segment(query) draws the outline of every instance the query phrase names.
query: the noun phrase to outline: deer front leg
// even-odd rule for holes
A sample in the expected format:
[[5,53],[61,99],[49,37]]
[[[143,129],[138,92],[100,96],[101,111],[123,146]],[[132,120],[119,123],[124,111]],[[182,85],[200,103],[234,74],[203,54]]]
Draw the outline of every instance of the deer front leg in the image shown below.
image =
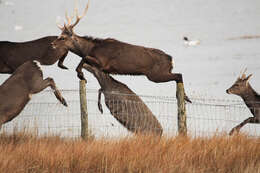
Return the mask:
[[103,113],[103,111],[101,101],[101,94],[103,91],[104,90],[100,89],[98,91],[98,106],[99,110],[101,113],[102,115]]
[[80,80],[85,80],[86,83],[87,81],[84,77],[84,75],[82,71],[83,65],[85,62],[83,58],[78,65],[76,69],[77,75]]
[[237,132],[238,133],[243,126],[248,123],[260,123],[258,119],[255,117],[250,117],[248,118],[241,123],[235,127],[230,131],[229,135],[231,135],[235,132]]
[[67,69],[65,70],[69,69],[67,67],[63,65],[63,63],[68,53],[69,52],[65,53],[59,60],[58,63],[58,67],[60,67],[62,69]]
[[82,70],[84,63],[95,66],[99,66],[98,67],[100,66],[100,62],[95,58],[90,56],[86,56],[86,57],[82,59],[76,69],[77,75],[80,80],[84,80],[86,81],[85,77],[84,79],[84,75],[82,71]]
[[65,106],[67,107],[68,106],[65,99],[63,98],[54,81],[52,78],[49,77],[44,80],[40,80],[42,81],[35,83],[33,89],[33,93],[38,93],[40,92],[49,86],[50,86],[54,93],[54,94],[59,101]]
[[54,92],[54,94],[59,101],[65,106],[67,107],[68,106],[65,99],[63,98],[60,92],[56,86],[56,85],[53,79],[51,78],[47,78],[49,81],[50,82],[49,85],[52,89]]

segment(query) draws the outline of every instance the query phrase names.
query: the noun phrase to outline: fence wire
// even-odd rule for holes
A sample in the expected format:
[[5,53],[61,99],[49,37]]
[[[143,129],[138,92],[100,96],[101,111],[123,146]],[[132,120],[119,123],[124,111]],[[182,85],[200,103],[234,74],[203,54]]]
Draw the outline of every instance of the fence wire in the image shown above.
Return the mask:
[[[62,90],[61,93],[68,103],[68,107],[64,107],[55,97],[52,91],[47,90],[38,94],[34,95],[23,111],[12,121],[3,125],[1,132],[12,133],[16,130],[24,130],[35,133],[38,135],[58,135],[64,137],[79,137],[81,133],[81,126],[79,94],[79,90]],[[186,103],[187,117],[187,127],[189,135],[194,136],[208,136],[229,133],[230,130],[247,118],[252,116],[249,110],[241,100],[233,100],[197,98],[190,99],[194,102],[192,104]],[[93,89],[87,89],[88,124],[91,135],[98,137],[121,137],[133,134],[128,130],[115,119],[105,105],[104,96],[101,97],[101,102],[104,113],[102,115],[98,108],[98,91]],[[178,134],[177,119],[177,101],[175,97],[152,96],[138,95],[152,112],[155,116],[161,125],[163,130],[163,135],[168,136],[174,136]],[[260,124],[246,124],[240,131],[251,136],[260,136]],[[126,112],[133,111],[134,110],[127,110]]]

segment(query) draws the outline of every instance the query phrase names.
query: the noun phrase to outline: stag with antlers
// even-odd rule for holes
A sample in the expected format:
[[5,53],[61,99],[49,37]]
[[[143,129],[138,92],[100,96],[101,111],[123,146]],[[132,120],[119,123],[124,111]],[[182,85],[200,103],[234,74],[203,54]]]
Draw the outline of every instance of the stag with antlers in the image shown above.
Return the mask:
[[252,75],[253,74],[251,74],[247,76],[246,75],[245,73],[246,69],[245,70],[242,74],[240,78],[239,76],[238,78],[232,86],[228,89],[225,91],[229,94],[234,94],[240,96],[243,100],[250,111],[253,115],[253,117],[250,117],[245,120],[241,123],[232,129],[229,134],[231,135],[235,132],[239,132],[239,131],[245,124],[250,123],[260,123],[260,96],[251,86],[248,81]]
[[[59,26],[62,32],[60,36],[52,43],[53,48],[59,48],[60,46],[67,47],[68,50],[82,57],[82,59],[76,70],[79,78],[82,80],[85,80],[84,76],[82,72],[82,67],[84,63],[94,66],[98,68],[104,72],[112,74],[135,75],[145,75],[151,81],[158,83],[172,81],[183,82],[182,73],[171,73],[173,66],[173,60],[171,56],[160,50],[126,43],[111,38],[105,39],[95,39],[89,36],[79,36],[74,33],[73,29],[79,22],[86,13],[88,9],[89,1],[81,17],[80,15],[79,17],[77,8],[75,8],[76,17],[76,21],[72,24],[72,17],[69,17],[66,12],[67,23],[63,27]],[[187,96],[186,98],[187,101],[191,102]]]

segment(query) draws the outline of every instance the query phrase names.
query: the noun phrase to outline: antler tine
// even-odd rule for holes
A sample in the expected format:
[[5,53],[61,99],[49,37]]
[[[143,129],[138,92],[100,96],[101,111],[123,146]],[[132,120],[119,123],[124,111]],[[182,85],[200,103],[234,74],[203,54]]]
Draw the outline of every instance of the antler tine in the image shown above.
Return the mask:
[[247,68],[245,68],[242,74],[241,79],[245,79],[246,78],[246,74],[245,73],[247,70]]
[[66,9],[65,16],[67,20],[69,26],[70,25],[72,20],[68,15],[68,13]]
[[61,24],[56,21],[56,24],[58,28],[62,30],[63,28],[63,26],[59,25]]
[[61,25],[59,21],[60,17],[61,16],[57,16],[56,20],[56,24],[59,29],[63,30],[63,26]]
[[80,17],[78,14],[78,9],[75,9],[76,16],[76,20],[74,24],[70,26],[72,27],[72,28],[76,26],[81,19],[86,15],[89,5],[90,0],[88,0],[88,2],[86,6],[82,15]]

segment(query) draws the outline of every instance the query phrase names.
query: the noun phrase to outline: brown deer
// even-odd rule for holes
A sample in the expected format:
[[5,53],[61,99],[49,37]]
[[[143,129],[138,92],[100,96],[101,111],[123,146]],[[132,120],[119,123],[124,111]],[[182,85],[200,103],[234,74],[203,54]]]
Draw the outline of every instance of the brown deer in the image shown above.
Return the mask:
[[239,132],[239,131],[245,124],[250,123],[260,123],[260,96],[251,86],[248,81],[252,75],[253,74],[251,74],[246,77],[245,73],[246,69],[242,74],[240,78],[239,76],[238,78],[232,86],[228,89],[225,91],[229,94],[234,94],[240,96],[243,100],[250,111],[253,115],[253,117],[250,117],[245,120],[241,123],[232,129],[229,134],[231,135],[235,132]]
[[42,64],[43,65],[51,65],[58,61],[59,59],[58,66],[63,69],[67,69],[68,68],[63,65],[63,62],[68,53],[68,50],[64,47],[61,46],[57,49],[53,49],[51,45],[52,42],[57,39],[57,36],[48,36],[39,39],[25,42],[18,42],[0,41],[0,73],[12,74],[18,67],[27,61],[32,60],[36,60]]
[[83,67],[94,75],[98,81],[101,87],[99,90],[98,101],[98,107],[101,113],[103,113],[102,106],[100,102],[101,97],[101,93],[103,93],[105,98],[105,102],[112,115],[124,126],[130,131],[136,133],[148,134],[152,134],[161,136],[163,131],[161,125],[154,115],[141,99],[130,89],[124,84],[118,81],[113,78],[108,74],[101,71],[97,68],[89,65],[85,63]]
[[[84,11],[82,16],[78,15],[77,9],[75,9],[76,13],[76,19],[75,23],[71,24],[72,20],[66,13],[68,24],[66,24],[62,27],[58,26],[62,32],[61,34],[52,44],[54,48],[65,47],[70,51],[82,57],[82,59],[76,70],[79,78],[84,81],[85,79],[82,72],[82,67],[84,63],[97,67],[101,70],[107,73],[113,74],[136,75],[145,75],[150,80],[157,83],[170,81],[183,82],[182,74],[178,73],[171,73],[173,66],[173,60],[171,56],[160,50],[126,43],[113,39],[109,38],[105,39],[99,39],[87,36],[79,36],[74,33],[73,29],[79,22],[82,17],[86,14],[88,8],[89,2]],[[186,98],[187,101],[191,102],[187,96]]]
[[40,92],[46,88],[46,87],[50,86],[54,93],[57,99],[65,106],[68,106],[65,100],[62,96],[60,92],[57,88],[53,79],[49,77],[43,80],[43,74],[38,61],[27,61],[16,69],[14,73],[0,86],[0,129],[3,124],[10,121],[19,115],[19,114],[30,100],[32,95]]

